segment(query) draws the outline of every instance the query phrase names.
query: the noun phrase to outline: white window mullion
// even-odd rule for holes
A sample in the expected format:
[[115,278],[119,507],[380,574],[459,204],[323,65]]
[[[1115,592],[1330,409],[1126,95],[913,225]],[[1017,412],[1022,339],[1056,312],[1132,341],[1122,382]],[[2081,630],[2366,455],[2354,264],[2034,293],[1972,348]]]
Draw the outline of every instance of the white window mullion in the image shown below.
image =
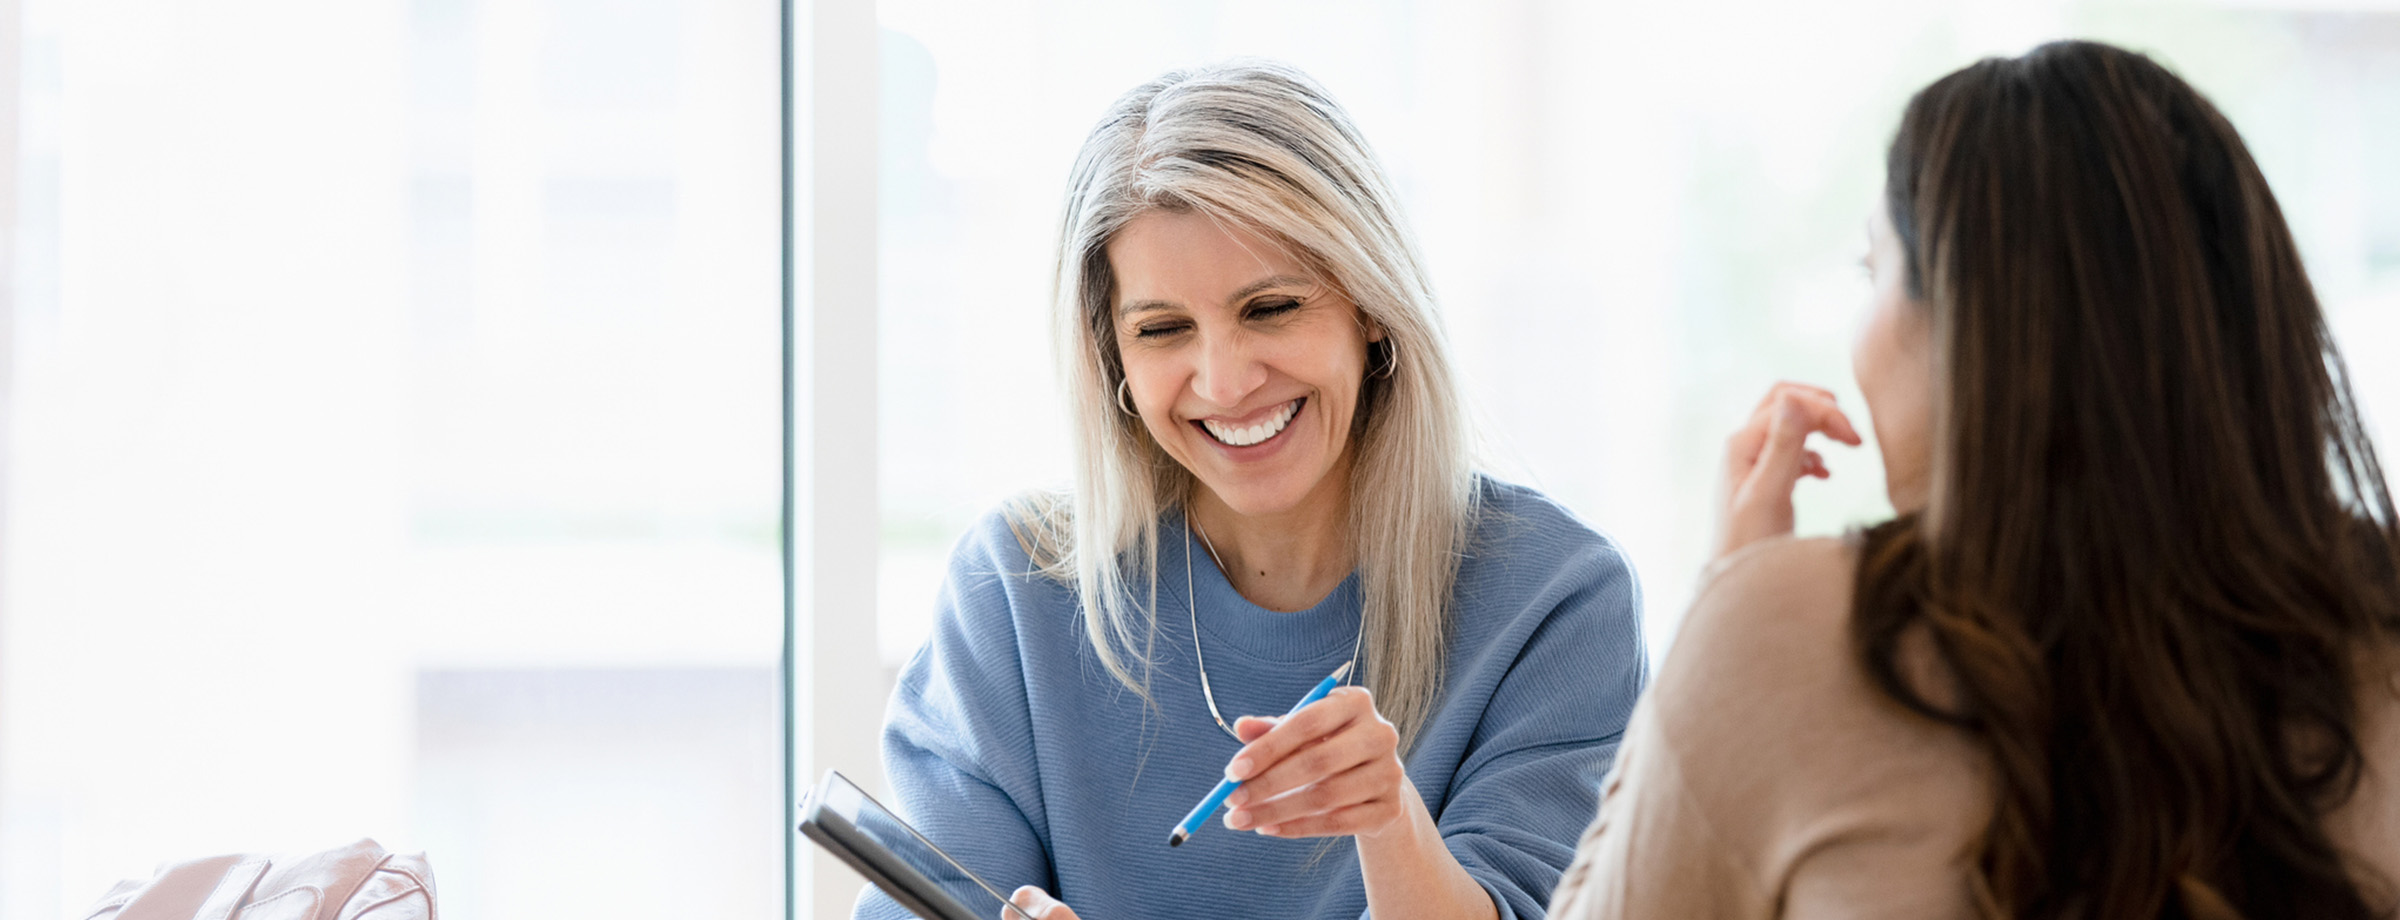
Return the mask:
[[[786,0],[787,236],[787,359],[790,486],[788,490],[790,743],[788,754],[793,792],[804,793],[826,769],[840,769],[871,789],[882,783],[876,735],[883,706],[874,617],[878,543],[877,452],[877,26],[874,0]],[[787,814],[786,837],[792,847],[792,916],[825,920],[847,917],[860,883],[854,873],[793,835]]]

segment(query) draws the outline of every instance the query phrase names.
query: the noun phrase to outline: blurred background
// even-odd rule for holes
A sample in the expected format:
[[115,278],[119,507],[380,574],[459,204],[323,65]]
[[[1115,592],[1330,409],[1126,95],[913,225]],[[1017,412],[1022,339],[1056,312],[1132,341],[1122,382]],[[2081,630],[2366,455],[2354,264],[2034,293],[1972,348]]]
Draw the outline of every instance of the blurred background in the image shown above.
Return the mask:
[[0,579],[0,919],[79,917],[116,878],[147,876],[158,862],[240,850],[315,850],[371,835],[391,848],[430,851],[446,917],[777,917],[783,908],[781,722],[780,421],[779,7],[772,0],[23,0],[14,289]]
[[[1349,109],[1397,182],[1430,264],[1492,473],[1541,488],[1627,547],[1644,579],[1647,637],[1654,654],[1670,639],[1704,558],[1721,441],[1778,378],[1825,384],[1861,413],[1847,354],[1866,302],[1864,219],[1881,188],[1883,152],[1909,94],[1952,69],[2063,36],[2108,40],[2155,55],[2213,98],[2249,141],[2293,225],[2382,444],[2400,424],[2400,1],[2026,0],[1618,3],[1547,0],[1372,2],[1041,0],[883,0],[881,648],[896,665],[923,640],[947,547],[975,517],[1014,491],[1067,481],[1066,421],[1049,362],[1045,299],[1066,170],[1090,125],[1118,94],[1169,69],[1245,54],[1284,58],[1312,73]],[[1800,528],[1826,534],[1890,514],[1873,448],[1827,450],[1832,479],[1799,488]]]
[[[779,4],[762,0],[0,0],[8,95],[0,378],[0,920],[74,916],[117,879],[208,852],[330,847],[361,836],[431,853],[447,915],[466,920],[534,915],[776,917],[783,909],[779,383]],[[2251,142],[2294,225],[2382,446],[2400,432],[2400,1],[2025,0],[1622,3],[1508,0],[881,0],[878,79],[878,157],[876,407],[877,503],[876,643],[886,675],[923,641],[948,547],[976,516],[1015,491],[1065,483],[1066,441],[1045,324],[1054,224],[1073,151],[1110,99],[1165,70],[1244,54],[1285,58],[1317,76],[1348,106],[1394,175],[1429,259],[1492,472],[1543,488],[1626,546],[1642,573],[1652,653],[1668,642],[1702,559],[1719,441],[1774,379],[1812,380],[1855,398],[1846,355],[1867,291],[1857,262],[1888,136],[1910,91],[1972,60],[2074,35],[2150,51],[2212,96]],[[1887,514],[1873,449],[1829,452],[1834,480],[1801,487],[1801,528],[1828,533]]]

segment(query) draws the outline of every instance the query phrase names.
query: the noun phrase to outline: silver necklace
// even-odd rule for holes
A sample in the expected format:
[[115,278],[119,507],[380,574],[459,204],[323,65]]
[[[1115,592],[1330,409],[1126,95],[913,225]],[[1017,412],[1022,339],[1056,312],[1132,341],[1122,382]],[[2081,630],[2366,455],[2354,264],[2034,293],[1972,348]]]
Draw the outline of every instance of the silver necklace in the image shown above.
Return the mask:
[[[1184,517],[1185,532],[1184,551],[1187,581],[1187,604],[1200,683],[1210,713],[1215,722],[1229,736],[1240,742],[1238,734],[1223,717],[1214,700],[1201,647],[1197,622],[1197,609],[1190,549],[1195,526],[1190,520],[1188,510]],[[1362,608],[1357,638],[1354,641],[1353,654],[1349,663],[1344,666],[1344,684],[1349,684],[1356,675],[1355,665],[1363,645],[1364,612]],[[1202,530],[1199,537],[1221,573],[1226,571],[1223,562]]]

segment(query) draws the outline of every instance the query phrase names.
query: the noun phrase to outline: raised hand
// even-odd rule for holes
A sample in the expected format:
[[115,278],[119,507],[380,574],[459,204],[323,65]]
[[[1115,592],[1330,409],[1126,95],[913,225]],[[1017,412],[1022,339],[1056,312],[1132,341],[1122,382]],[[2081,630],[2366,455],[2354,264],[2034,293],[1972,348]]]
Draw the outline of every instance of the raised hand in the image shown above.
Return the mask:
[[1782,381],[1770,389],[1745,424],[1728,439],[1722,483],[1722,507],[1715,556],[1720,558],[1758,540],[1791,533],[1795,525],[1791,491],[1800,477],[1829,478],[1822,456],[1805,445],[1809,434],[1822,434],[1854,447],[1863,441],[1828,389]]

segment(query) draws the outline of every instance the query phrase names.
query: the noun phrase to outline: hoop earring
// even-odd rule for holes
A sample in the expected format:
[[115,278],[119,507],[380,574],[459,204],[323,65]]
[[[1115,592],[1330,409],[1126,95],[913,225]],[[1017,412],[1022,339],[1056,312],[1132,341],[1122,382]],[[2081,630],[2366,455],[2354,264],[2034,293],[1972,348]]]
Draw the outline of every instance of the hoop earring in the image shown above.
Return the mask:
[[1370,378],[1377,379],[1390,379],[1396,374],[1398,362],[1396,348],[1387,341],[1382,343],[1387,359],[1383,367],[1369,374]]
[[1120,383],[1116,390],[1116,405],[1125,415],[1139,419],[1139,415],[1137,411],[1127,404],[1126,400],[1129,378],[1121,378]]

